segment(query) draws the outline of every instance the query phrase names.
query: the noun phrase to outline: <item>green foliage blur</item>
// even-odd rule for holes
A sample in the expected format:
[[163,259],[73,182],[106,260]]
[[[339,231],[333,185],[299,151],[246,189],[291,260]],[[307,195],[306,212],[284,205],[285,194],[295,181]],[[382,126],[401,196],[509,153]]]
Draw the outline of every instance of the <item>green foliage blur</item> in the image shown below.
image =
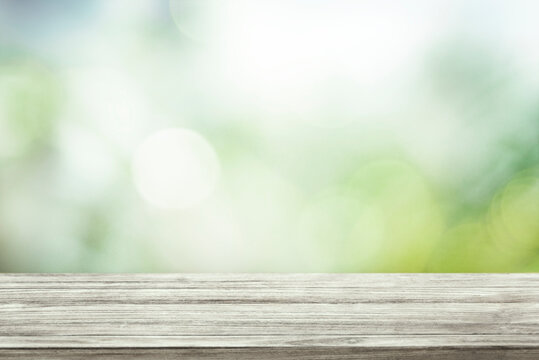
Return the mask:
[[[229,0],[149,0],[133,2],[124,0],[0,0],[0,272],[532,272],[539,271],[539,24],[530,14],[537,14],[539,3],[506,0],[492,3],[487,13],[478,1],[412,0],[410,7],[389,2]],[[187,129],[197,136],[184,158],[164,148],[148,149],[149,161],[137,161],[144,140],[164,129]],[[181,179],[200,168],[202,174],[218,173],[217,180],[202,178],[188,189]],[[181,203],[177,208],[162,206],[167,191]]]

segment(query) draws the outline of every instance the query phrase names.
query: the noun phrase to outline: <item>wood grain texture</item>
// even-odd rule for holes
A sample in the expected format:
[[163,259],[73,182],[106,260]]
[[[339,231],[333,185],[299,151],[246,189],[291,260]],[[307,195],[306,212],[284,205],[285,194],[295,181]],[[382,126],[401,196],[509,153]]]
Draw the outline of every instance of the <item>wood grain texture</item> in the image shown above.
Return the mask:
[[539,274],[143,274],[109,275],[87,274],[0,274],[0,359],[253,359],[431,359],[539,359]]

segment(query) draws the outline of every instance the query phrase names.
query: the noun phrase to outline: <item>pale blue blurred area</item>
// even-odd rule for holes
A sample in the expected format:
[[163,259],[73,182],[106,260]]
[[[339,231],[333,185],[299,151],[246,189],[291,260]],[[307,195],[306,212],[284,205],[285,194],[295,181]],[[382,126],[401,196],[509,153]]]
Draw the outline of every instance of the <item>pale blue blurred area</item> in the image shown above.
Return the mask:
[[421,0],[393,1],[222,0],[0,0],[0,271],[50,272],[239,271],[300,272],[504,272],[537,271],[539,262],[539,24],[534,17],[539,8],[537,1]]

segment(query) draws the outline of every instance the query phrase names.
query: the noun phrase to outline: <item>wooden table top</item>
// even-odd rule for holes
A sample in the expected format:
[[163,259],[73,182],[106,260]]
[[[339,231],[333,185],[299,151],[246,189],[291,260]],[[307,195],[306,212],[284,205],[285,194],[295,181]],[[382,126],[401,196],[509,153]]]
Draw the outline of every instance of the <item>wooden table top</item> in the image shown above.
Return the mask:
[[539,274],[109,274],[0,274],[0,359],[254,359],[449,359],[539,359]]

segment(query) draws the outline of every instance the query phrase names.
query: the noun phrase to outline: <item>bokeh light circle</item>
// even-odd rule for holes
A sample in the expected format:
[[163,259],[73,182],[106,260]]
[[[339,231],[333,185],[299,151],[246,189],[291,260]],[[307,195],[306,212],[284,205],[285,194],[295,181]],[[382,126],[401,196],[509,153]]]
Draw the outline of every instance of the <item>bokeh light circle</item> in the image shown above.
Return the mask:
[[207,40],[216,34],[216,28],[220,23],[220,16],[222,17],[223,13],[221,9],[226,6],[228,2],[224,2],[219,0],[170,0],[169,4],[171,15],[176,25],[182,34],[194,40]]
[[524,171],[510,181],[501,192],[497,194],[492,202],[489,214],[490,231],[496,244],[505,252],[506,256],[512,255],[523,258],[527,258],[531,252],[535,251],[539,244],[539,178],[537,169],[529,169]]
[[218,179],[219,167],[217,156],[210,144],[201,136],[195,132],[187,129],[175,128],[161,130],[150,136],[141,144],[135,154],[133,161],[133,176],[138,190],[144,199],[156,207],[166,209],[184,209],[194,206],[208,197],[212,192]]

